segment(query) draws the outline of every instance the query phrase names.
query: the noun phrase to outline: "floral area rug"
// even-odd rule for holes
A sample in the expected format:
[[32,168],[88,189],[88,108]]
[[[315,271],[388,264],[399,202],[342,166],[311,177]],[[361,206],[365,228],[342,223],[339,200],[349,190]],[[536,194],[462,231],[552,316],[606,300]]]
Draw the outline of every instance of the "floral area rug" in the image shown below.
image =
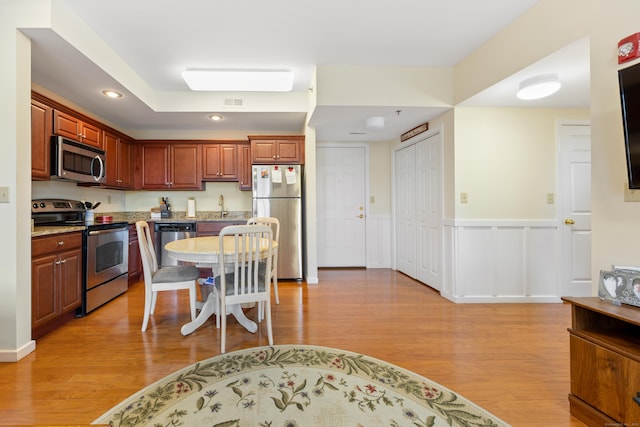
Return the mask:
[[111,426],[181,426],[237,427],[354,426],[419,426],[508,426],[508,424],[450,390],[419,375],[377,359],[346,351],[316,346],[285,345],[247,349],[217,356],[186,367],[149,386],[125,400],[93,422],[96,424],[107,424]]

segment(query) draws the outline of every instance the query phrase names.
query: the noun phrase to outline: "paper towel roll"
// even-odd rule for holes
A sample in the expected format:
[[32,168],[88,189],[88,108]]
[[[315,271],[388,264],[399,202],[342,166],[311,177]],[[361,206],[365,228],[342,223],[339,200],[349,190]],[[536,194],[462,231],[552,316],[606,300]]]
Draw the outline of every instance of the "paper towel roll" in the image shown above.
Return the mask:
[[193,199],[188,199],[187,204],[187,217],[195,217],[196,215],[195,204],[195,200]]

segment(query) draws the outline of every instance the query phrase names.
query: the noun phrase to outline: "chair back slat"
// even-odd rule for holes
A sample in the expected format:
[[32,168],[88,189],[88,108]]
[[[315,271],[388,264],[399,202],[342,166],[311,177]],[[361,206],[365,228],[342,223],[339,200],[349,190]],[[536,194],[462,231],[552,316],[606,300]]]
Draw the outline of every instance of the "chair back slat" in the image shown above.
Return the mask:
[[[220,233],[220,253],[226,255],[220,258],[219,271],[228,271],[221,275],[221,296],[228,305],[239,299],[245,302],[252,298],[256,301],[265,300],[265,295],[269,288],[269,277],[267,272],[271,269],[273,242],[273,234],[271,228],[265,225],[239,225],[225,227]],[[225,247],[225,242],[228,246],[229,241],[225,240],[224,236],[233,236],[233,248]],[[228,284],[227,280],[234,280]]]

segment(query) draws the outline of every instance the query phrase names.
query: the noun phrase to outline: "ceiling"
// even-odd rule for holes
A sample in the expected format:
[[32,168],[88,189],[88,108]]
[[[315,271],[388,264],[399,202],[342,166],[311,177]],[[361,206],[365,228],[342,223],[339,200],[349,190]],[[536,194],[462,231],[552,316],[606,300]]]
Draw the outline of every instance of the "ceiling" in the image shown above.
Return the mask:
[[[537,0],[421,0],[397,0],[393,3],[362,0],[312,2],[296,0],[274,0],[266,2],[192,0],[181,2],[170,0],[111,0],[107,2],[89,2],[85,0],[57,0],[56,5],[72,15],[105,43],[104,56],[124,65],[124,72],[117,73],[73,45],[53,29],[23,29],[32,40],[32,82],[72,102],[126,132],[175,130],[190,131],[302,132],[307,112],[299,108],[287,108],[288,99],[307,99],[315,65],[427,67],[452,67],[535,4]],[[580,40],[465,101],[464,105],[485,106],[589,107],[589,48],[587,40]],[[313,112],[317,141],[388,141],[442,113],[444,107],[395,105],[322,106]],[[180,74],[183,70],[205,68],[240,69],[290,69],[295,73],[294,92],[285,94],[224,93],[225,100],[250,99],[272,106],[255,109],[229,108],[211,102],[206,93],[190,91]],[[558,73],[563,84],[561,91],[548,99],[525,104],[515,98],[514,92],[522,78],[551,72]],[[384,116],[386,125],[384,130],[368,131],[363,124],[369,116]],[[103,89],[116,89],[125,96],[117,100],[107,99],[100,94]],[[206,116],[220,111],[225,120],[213,123]],[[130,81],[141,81],[141,86],[132,85]],[[163,100],[155,106],[151,98]]]

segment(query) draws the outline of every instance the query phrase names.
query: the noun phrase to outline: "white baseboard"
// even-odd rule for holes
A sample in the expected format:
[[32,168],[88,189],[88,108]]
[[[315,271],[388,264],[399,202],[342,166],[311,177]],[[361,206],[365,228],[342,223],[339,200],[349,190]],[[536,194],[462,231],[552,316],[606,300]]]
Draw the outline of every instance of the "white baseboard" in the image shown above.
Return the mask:
[[15,350],[0,350],[0,362],[16,362],[20,360],[35,350],[36,346],[36,341],[32,340],[20,348]]

